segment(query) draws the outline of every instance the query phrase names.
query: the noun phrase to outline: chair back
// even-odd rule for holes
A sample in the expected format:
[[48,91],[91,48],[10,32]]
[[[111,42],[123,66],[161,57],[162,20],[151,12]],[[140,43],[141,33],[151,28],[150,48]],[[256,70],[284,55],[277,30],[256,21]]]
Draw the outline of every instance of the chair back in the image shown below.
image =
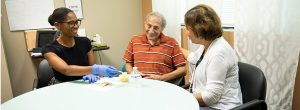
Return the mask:
[[[125,63],[122,67],[122,72],[127,72],[126,68],[126,64]],[[129,74],[129,73],[128,72],[128,74]]]
[[180,86],[180,87],[185,85],[185,80],[184,76],[180,76],[179,78],[174,79],[174,81],[172,83],[176,85]]
[[243,104],[244,103],[257,99],[261,100],[265,100],[266,95],[266,91],[267,85],[265,77],[263,73],[259,68],[252,65],[240,62],[238,63],[239,69],[239,80],[241,88],[243,100]]
[[45,59],[44,59],[40,62],[37,73],[38,81],[37,88],[41,88],[47,86],[48,86],[48,85],[50,81],[54,76],[54,73],[52,69],[49,65],[47,60]]

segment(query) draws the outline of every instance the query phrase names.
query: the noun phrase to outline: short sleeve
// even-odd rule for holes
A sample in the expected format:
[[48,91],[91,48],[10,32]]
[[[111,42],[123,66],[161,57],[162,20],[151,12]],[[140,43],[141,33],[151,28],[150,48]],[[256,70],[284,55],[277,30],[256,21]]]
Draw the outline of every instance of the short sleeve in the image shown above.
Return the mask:
[[175,39],[172,40],[174,48],[173,51],[173,62],[176,67],[186,66],[184,65],[186,65],[184,56],[183,55],[183,54],[180,49],[179,45]]
[[62,50],[60,49],[62,48],[57,45],[51,44],[47,44],[46,46],[42,47],[41,51],[43,56],[45,56],[43,55],[49,52],[52,52],[56,54],[62,53],[61,52]]
[[83,46],[84,44],[87,49],[87,53],[88,52],[92,49],[91,41],[86,37],[79,37],[82,38],[83,42]]
[[128,45],[124,53],[123,58],[127,63],[132,63],[133,61],[133,37],[128,44]]

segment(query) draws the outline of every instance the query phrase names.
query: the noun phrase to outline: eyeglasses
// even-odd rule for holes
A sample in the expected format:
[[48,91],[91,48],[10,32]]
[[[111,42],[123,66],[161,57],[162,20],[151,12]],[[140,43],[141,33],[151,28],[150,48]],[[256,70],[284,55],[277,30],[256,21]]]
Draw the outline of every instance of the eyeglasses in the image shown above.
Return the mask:
[[76,21],[72,21],[64,22],[59,22],[62,23],[66,23],[72,28],[76,26],[74,25],[80,26],[81,24],[81,20],[77,19]]

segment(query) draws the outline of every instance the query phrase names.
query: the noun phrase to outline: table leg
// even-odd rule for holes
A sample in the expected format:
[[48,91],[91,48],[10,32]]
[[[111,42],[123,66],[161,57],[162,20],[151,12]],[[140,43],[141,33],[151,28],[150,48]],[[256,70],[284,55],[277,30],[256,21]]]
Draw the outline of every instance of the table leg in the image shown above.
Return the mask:
[[100,61],[101,66],[102,64],[101,56],[100,53],[101,55],[100,51],[97,51],[98,56]]

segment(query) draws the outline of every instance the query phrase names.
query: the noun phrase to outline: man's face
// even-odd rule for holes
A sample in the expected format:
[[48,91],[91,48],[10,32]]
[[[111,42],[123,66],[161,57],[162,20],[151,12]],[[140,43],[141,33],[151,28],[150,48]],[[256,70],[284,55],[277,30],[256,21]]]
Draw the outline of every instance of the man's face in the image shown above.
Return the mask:
[[153,16],[149,18],[147,18],[149,19],[145,21],[145,28],[148,40],[157,40],[159,36],[162,31],[163,30],[161,24],[162,26],[161,20],[158,18],[154,16]]

